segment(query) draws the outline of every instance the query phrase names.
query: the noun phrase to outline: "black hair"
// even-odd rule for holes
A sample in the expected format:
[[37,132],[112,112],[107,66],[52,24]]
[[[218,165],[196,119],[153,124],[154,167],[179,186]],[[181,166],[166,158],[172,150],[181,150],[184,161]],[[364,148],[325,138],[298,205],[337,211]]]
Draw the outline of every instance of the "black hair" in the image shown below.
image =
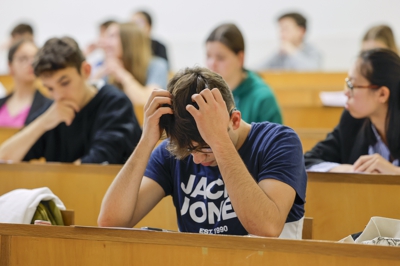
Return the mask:
[[[359,56],[360,62],[360,74],[367,79],[372,85],[385,86],[389,89],[390,93],[388,104],[388,109],[386,117],[386,126],[385,130],[387,142],[392,157],[399,159],[400,157],[400,120],[399,122],[400,114],[400,57],[394,52],[388,49],[382,49],[380,48],[361,52]],[[367,118],[365,126],[370,128],[372,122]],[[369,134],[369,138],[374,144],[376,141],[375,137]]]
[[245,50],[245,44],[243,36],[241,32],[236,25],[231,23],[226,23],[228,24],[224,24],[220,25],[211,32],[206,41],[207,42],[212,42],[216,41],[221,43],[228,47],[228,48],[236,54],[240,52]]
[[298,26],[304,28],[306,31],[307,25],[307,21],[305,17],[299,13],[294,12],[292,13],[287,13],[282,15],[278,18],[278,22],[279,21],[285,18],[289,18],[293,19]]
[[16,25],[11,32],[11,36],[14,37],[16,35],[21,34],[21,35],[25,33],[30,33],[32,36],[34,33],[32,26],[26,23],[22,23],[17,25]]
[[137,11],[136,13],[142,14],[145,18],[150,27],[152,27],[152,19],[151,15],[147,12],[143,10],[139,10],[141,11]]

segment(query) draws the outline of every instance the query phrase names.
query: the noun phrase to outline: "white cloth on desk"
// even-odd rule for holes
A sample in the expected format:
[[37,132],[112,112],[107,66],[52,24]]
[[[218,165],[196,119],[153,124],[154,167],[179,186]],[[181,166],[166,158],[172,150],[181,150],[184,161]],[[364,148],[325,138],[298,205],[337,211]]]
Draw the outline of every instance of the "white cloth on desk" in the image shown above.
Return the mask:
[[400,239],[400,220],[396,219],[375,216],[371,218],[364,230],[358,238],[354,241],[351,235],[345,238],[340,240],[339,242],[348,243],[369,244],[380,245],[388,246],[386,245],[397,246]]
[[66,209],[63,203],[50,189],[46,187],[31,189],[17,189],[0,196],[0,223],[9,223],[26,224],[30,224],[37,207],[42,200],[45,201],[53,200],[58,208],[61,210],[65,210]]
[[324,107],[325,106],[340,107],[344,107],[348,99],[344,92],[345,91],[323,91],[319,93],[319,95],[320,99]]
[[324,162],[314,165],[307,170],[307,171],[318,172],[328,172],[333,168],[341,164],[338,163],[330,162]]

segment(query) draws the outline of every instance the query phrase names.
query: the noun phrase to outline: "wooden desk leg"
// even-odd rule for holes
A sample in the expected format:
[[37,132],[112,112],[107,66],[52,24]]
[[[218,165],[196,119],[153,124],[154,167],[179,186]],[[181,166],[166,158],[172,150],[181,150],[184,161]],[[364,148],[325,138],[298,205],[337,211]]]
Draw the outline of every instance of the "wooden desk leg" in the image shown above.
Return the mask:
[[10,247],[11,243],[10,242],[10,238],[12,237],[3,235],[1,236],[0,237],[0,266],[7,266],[9,265],[10,251]]

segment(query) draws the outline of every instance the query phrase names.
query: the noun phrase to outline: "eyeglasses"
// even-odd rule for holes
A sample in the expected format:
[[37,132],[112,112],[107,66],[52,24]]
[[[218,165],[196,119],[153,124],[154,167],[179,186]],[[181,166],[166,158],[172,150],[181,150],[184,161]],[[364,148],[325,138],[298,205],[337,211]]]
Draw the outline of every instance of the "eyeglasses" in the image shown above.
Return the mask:
[[346,77],[345,82],[347,87],[352,93],[354,88],[369,89],[377,89],[381,87],[382,86],[374,85],[353,85],[353,84],[348,77],[347,79]]
[[212,149],[210,148],[212,147],[196,147],[192,148],[189,148],[187,149],[189,153],[204,153],[206,154],[213,153]]
[[[212,149],[210,148],[212,147],[206,146],[204,147],[197,147],[189,148],[186,150],[190,153],[194,153],[194,152],[198,153],[202,153],[206,154],[213,153]],[[229,117],[231,117],[232,113],[235,111],[237,111],[237,108],[233,108],[229,113]]]

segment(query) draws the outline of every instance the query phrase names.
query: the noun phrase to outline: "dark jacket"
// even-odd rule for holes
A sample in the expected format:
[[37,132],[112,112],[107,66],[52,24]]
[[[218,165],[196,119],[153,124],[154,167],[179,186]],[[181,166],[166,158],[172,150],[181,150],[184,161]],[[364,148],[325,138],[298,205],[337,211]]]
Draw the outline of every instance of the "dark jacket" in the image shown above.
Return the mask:
[[[33,101],[29,113],[25,122],[25,126],[31,122],[38,116],[37,113],[39,113],[44,109],[46,109],[51,105],[52,101],[40,93],[39,90],[36,90]],[[5,97],[0,99],[0,108],[3,106],[12,95],[12,92],[11,94]]]
[[152,52],[153,55],[156,56],[163,58],[167,61],[169,67],[169,63],[167,55],[167,51],[165,45],[156,40],[151,40]]
[[335,162],[341,164],[353,164],[362,155],[367,155],[369,146],[376,143],[376,139],[374,135],[368,119],[356,119],[352,117],[348,111],[344,111],[341,117],[339,124],[332,132],[327,135],[326,139],[318,143],[312,150],[305,153],[305,165],[307,169],[314,165],[324,162]]
[[75,116],[71,125],[67,126],[64,122],[43,134],[30,149],[23,160],[26,161],[43,157],[49,162],[73,162],[80,158],[82,163],[98,163],[123,164],[130,155],[137,144],[141,136],[141,129],[134,113],[132,104],[125,94],[111,85],[104,85],[98,92],[89,103],[84,106]]

